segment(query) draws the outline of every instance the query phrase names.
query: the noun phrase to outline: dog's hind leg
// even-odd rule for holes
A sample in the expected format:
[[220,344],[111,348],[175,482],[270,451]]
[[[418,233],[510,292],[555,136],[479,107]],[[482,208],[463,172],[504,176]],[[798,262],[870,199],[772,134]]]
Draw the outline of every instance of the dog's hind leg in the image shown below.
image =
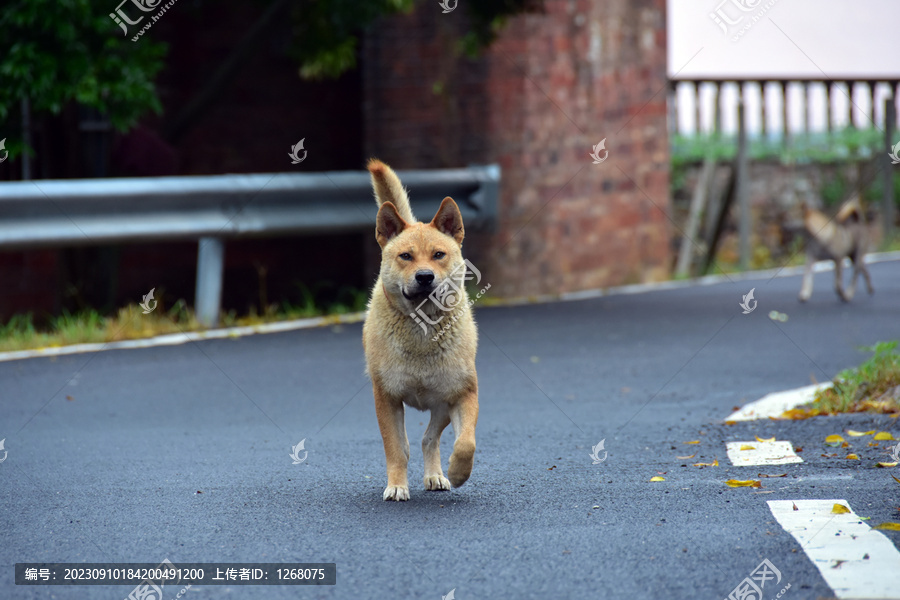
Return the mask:
[[475,431],[478,415],[478,405],[477,382],[473,382],[471,389],[466,391],[463,395],[450,409],[450,416],[456,437],[454,448],[449,461],[448,477],[453,487],[459,487],[465,483],[471,474],[476,446],[475,439]]
[[405,501],[409,499],[409,494],[407,474],[409,455],[409,444],[404,421],[404,407],[402,401],[389,397],[376,382],[373,388],[375,400],[376,413],[382,437],[386,459],[388,482],[383,494],[383,500]]
[[450,490],[450,481],[444,476],[441,465],[440,448],[440,441],[443,430],[450,424],[449,408],[442,403],[432,409],[429,423],[422,440],[422,447],[425,467],[424,474],[424,486],[426,490],[433,491]]
[[797,299],[801,302],[805,302],[810,298],[813,291],[814,275],[813,271],[815,260],[813,256],[809,253],[807,253],[807,259],[800,292]]

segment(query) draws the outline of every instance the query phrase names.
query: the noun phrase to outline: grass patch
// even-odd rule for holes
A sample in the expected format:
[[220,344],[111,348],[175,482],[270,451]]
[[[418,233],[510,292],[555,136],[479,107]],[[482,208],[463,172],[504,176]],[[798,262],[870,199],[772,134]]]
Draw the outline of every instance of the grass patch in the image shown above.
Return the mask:
[[[193,311],[184,300],[180,300],[167,310],[163,310],[161,297],[160,304],[152,313],[145,314],[136,303],[119,309],[115,315],[105,316],[94,310],[63,314],[45,321],[43,325],[38,325],[32,313],[14,315],[6,324],[0,325],[0,351],[12,351],[63,346],[82,343],[102,343],[151,337],[167,334],[204,330]],[[324,305],[316,303],[312,293],[305,294],[300,304],[283,303],[279,305],[269,305],[262,312],[253,307],[247,315],[239,316],[233,311],[221,314],[219,327],[250,326],[273,322],[326,315],[345,314],[365,310],[367,292],[355,290],[345,294],[340,301]]]
[[870,358],[857,367],[840,371],[833,381],[833,387],[818,391],[811,405],[790,411],[785,415],[792,418],[805,418],[810,416],[865,412],[872,413],[900,415],[900,354],[897,350],[898,341],[879,343],[861,350],[874,353]]

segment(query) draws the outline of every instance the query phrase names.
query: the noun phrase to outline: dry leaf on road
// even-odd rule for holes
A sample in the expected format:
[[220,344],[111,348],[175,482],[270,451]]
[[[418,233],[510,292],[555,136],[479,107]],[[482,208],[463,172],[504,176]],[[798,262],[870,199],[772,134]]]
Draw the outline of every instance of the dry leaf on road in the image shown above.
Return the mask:
[[757,480],[738,480],[730,479],[725,482],[728,486],[733,488],[740,487],[746,487],[761,488],[761,482]]

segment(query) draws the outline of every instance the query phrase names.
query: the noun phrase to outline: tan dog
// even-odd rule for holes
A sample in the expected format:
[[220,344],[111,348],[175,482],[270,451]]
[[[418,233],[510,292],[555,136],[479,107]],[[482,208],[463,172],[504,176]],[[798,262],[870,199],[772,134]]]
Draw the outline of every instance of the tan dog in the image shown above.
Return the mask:
[[[469,477],[473,466],[478,405],[476,367],[477,331],[464,285],[466,266],[461,252],[464,230],[461,214],[455,202],[446,196],[431,223],[418,223],[412,213],[407,195],[397,175],[385,163],[372,159],[368,165],[379,210],[376,220],[376,240],[383,250],[380,274],[372,291],[362,334],[368,373],[372,380],[376,412],[385,450],[388,482],[383,494],[383,500],[409,500],[407,469],[410,451],[404,420],[404,404],[432,413],[422,441],[424,460],[424,488],[431,491],[446,490],[463,485]],[[449,462],[448,479],[443,476],[440,455],[440,436],[451,421],[457,438]]]
[[[833,220],[822,213],[803,204],[804,224],[807,239],[806,254],[807,261],[801,289],[798,298],[802,303],[808,300],[813,290],[813,266],[817,260],[833,260],[835,265],[835,291],[844,302],[850,301],[855,294],[858,274],[863,273],[869,295],[874,292],[869,273],[863,260],[868,247],[868,232],[863,212],[858,197],[854,197],[843,204]],[[854,270],[849,290],[845,290],[843,284],[843,261],[844,257],[850,257]]]

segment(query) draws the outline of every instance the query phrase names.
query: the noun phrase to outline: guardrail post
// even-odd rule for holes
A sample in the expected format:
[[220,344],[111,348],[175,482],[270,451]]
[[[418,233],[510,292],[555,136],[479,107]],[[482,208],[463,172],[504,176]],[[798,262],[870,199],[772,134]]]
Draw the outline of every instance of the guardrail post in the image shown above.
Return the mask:
[[221,303],[221,295],[224,265],[224,239],[212,237],[204,237],[199,240],[198,247],[195,304],[195,310],[198,321],[205,327],[215,327],[218,323],[219,314]]

